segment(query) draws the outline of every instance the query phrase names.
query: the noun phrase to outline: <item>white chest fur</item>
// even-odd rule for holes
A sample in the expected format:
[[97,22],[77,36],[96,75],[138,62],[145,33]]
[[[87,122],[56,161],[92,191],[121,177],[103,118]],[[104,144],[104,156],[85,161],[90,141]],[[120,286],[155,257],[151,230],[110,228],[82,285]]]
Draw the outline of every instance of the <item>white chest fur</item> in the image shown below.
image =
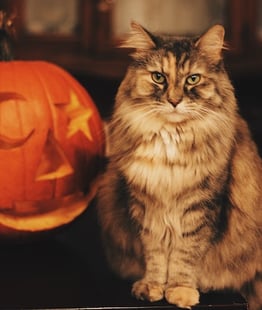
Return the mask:
[[135,184],[143,189],[147,192],[161,197],[165,196],[169,199],[184,190],[185,187],[189,187],[199,181],[203,176],[202,168],[195,165],[192,155],[186,153],[189,138],[175,132],[171,133],[165,130],[161,130],[158,134],[152,134],[147,140],[143,140],[134,150],[130,159],[126,164],[125,171],[126,176],[130,182]]

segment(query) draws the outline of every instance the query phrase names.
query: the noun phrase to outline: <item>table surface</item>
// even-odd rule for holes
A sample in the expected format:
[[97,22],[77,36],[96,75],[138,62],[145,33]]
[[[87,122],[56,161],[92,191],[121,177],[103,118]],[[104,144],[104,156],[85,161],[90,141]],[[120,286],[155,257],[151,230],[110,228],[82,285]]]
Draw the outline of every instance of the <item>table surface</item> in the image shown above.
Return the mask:
[[[0,261],[0,309],[118,309],[176,309],[164,301],[153,303],[138,301],[131,296],[130,292],[131,284],[117,278],[108,271],[99,242],[99,232],[96,221],[94,207],[92,203],[82,216],[65,228],[59,230],[47,237],[40,236],[33,240],[22,239],[17,242],[1,242]],[[201,295],[200,304],[193,309],[247,309],[246,301],[238,294],[227,292],[215,292]]]

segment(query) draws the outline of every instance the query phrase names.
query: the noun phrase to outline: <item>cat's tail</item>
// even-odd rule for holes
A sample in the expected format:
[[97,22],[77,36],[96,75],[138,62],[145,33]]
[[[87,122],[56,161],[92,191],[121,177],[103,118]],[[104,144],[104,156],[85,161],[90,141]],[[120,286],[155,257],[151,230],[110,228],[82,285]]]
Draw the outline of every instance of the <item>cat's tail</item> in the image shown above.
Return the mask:
[[241,292],[247,300],[249,305],[249,309],[252,310],[262,310],[262,271],[258,272],[253,280],[245,284],[242,289]]

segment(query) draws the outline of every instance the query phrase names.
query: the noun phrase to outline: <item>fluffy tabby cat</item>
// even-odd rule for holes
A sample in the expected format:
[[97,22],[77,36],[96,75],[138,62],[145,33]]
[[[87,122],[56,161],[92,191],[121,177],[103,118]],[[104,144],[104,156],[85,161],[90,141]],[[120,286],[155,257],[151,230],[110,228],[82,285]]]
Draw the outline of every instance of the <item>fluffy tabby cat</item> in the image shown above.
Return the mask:
[[98,195],[98,212],[107,258],[113,270],[122,277],[135,279],[131,292],[138,298],[155,301],[165,298],[170,303],[182,307],[189,308],[199,302],[199,292],[227,288],[239,291],[246,297],[252,310],[262,309],[262,228],[261,161],[245,121],[239,115],[233,88],[225,71],[221,54],[223,48],[224,28],[216,24],[200,37],[192,38],[163,37],[154,35],[138,24],[132,22],[132,32],[123,47],[134,49],[133,60],[119,88],[112,117],[109,123],[109,160]]

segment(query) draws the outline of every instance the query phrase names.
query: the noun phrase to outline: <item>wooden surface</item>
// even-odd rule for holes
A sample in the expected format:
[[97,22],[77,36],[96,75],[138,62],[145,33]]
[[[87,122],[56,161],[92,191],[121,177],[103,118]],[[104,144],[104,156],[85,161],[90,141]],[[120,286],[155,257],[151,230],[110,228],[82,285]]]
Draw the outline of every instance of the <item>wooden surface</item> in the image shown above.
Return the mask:
[[[0,259],[0,290],[1,294],[0,303],[0,309],[55,309],[59,308],[66,309],[176,309],[164,301],[152,304],[147,302],[138,301],[131,296],[130,292],[131,284],[120,280],[112,275],[107,269],[100,246],[98,229],[93,205],[91,205],[79,219],[66,228],[48,237],[29,242],[21,241],[17,243],[1,244]],[[201,295],[201,303],[194,309],[247,309],[246,302],[238,294],[220,292]]]

